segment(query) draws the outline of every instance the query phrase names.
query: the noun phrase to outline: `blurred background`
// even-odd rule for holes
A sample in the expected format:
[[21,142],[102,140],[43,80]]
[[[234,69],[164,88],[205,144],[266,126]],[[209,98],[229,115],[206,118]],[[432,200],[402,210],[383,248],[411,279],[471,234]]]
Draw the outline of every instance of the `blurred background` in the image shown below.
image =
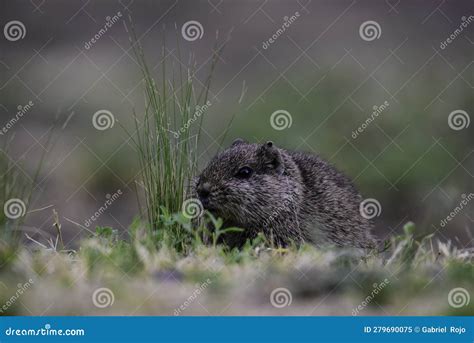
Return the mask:
[[[203,140],[198,148],[201,167],[220,149],[239,137],[255,142],[273,140],[277,146],[320,154],[351,177],[365,198],[377,199],[381,206],[376,233],[381,238],[400,231],[405,222],[414,220],[420,233],[434,233],[442,239],[451,239],[460,247],[472,246],[474,204],[469,195],[474,193],[474,124],[469,125],[474,106],[474,16],[474,2],[470,1],[225,1],[117,1],[1,0],[0,19],[3,33],[0,40],[0,141],[13,136],[9,157],[27,178],[32,178],[56,118],[55,141],[38,178],[29,210],[51,207],[31,214],[25,228],[37,239],[47,238],[53,230],[52,207],[58,211],[68,245],[74,246],[87,232],[71,222],[83,224],[112,197],[114,203],[89,226],[111,226],[124,232],[138,212],[135,190],[139,171],[135,150],[128,134],[134,130],[132,114],[144,112],[144,99],[141,75],[131,50],[127,29],[131,17],[153,74],[159,79],[163,59],[171,70],[183,69],[191,62],[197,71],[198,88],[203,85],[210,71],[212,53],[223,48],[213,75],[208,108],[201,114],[204,121]],[[106,131],[95,128],[93,119],[98,110],[112,118]]]

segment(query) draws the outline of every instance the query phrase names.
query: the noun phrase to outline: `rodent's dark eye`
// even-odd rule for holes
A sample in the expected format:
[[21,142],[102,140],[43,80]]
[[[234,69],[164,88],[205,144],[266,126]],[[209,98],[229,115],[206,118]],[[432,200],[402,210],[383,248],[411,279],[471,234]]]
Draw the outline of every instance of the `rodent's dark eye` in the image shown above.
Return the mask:
[[253,171],[250,167],[246,166],[240,168],[238,172],[237,172],[235,176],[238,178],[245,179],[249,178],[252,175]]

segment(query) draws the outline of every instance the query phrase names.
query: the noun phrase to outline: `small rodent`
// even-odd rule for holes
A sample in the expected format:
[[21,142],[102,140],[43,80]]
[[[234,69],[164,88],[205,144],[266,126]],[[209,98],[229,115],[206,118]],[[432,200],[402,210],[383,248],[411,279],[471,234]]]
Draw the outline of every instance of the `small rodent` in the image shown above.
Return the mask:
[[291,243],[309,242],[315,245],[330,244],[343,247],[374,248],[376,241],[371,234],[372,223],[361,215],[359,208],[362,198],[350,180],[326,161],[315,155],[278,148],[271,142],[260,144],[251,144],[237,138],[231,146],[213,158],[194,182],[194,191],[205,208],[214,215],[223,219],[225,227],[234,227],[243,228],[243,232],[233,232],[224,235],[223,241],[231,247],[240,247],[249,239],[255,238],[262,231],[266,238],[276,246],[286,246]]

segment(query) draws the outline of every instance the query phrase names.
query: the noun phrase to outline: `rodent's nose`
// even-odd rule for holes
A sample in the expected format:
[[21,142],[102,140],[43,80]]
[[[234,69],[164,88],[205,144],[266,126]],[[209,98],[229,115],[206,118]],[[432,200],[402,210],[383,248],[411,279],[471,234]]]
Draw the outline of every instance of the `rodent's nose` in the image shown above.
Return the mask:
[[211,189],[211,185],[209,183],[205,182],[199,186],[197,190],[197,192],[199,196],[201,199],[205,199],[208,198],[211,192],[210,189]]

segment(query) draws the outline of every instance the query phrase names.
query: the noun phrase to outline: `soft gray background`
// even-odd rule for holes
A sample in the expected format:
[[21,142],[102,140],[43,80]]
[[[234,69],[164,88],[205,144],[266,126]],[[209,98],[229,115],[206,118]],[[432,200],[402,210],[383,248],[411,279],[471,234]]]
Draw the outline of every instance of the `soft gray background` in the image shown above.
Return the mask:
[[[14,117],[16,107],[33,101],[35,105],[8,133],[16,133],[11,158],[30,176],[55,117],[60,116],[57,142],[40,177],[31,209],[52,205],[59,212],[69,243],[85,234],[64,218],[82,223],[104,204],[106,195],[121,190],[125,193],[96,223],[125,230],[137,213],[134,189],[138,168],[132,146],[120,124],[132,130],[131,111],[142,112],[144,100],[140,74],[132,56],[125,24],[132,17],[149,63],[158,77],[163,47],[167,63],[175,68],[195,57],[201,81],[207,76],[212,48],[227,43],[213,77],[210,100],[213,104],[205,115],[205,130],[200,159],[202,165],[219,149],[218,142],[232,115],[236,115],[225,145],[238,136],[253,141],[273,140],[280,146],[319,153],[352,177],[365,197],[378,199],[383,207],[377,222],[379,237],[399,231],[405,221],[414,220],[421,232],[436,232],[441,239],[451,238],[460,246],[472,246],[473,203],[443,229],[439,224],[462,199],[462,194],[474,193],[473,123],[459,132],[448,127],[448,114],[455,110],[464,110],[473,118],[473,66],[474,22],[443,50],[439,46],[461,23],[461,17],[473,15],[474,1],[102,1],[2,1],[0,7],[0,27],[12,20],[20,20],[26,26],[26,38],[12,43],[0,35],[0,127]],[[51,231],[52,217],[49,209],[32,215],[27,226],[39,236]],[[107,131],[97,131],[92,124],[92,114],[101,109],[112,111],[117,123]],[[190,42],[181,37],[181,25],[190,20],[199,21],[205,30],[202,39]],[[278,132],[270,126],[270,114],[279,109],[290,111],[293,122],[290,128]],[[83,47],[105,24],[107,16],[114,16],[120,10],[124,16],[89,51]],[[370,116],[372,107],[386,101],[391,105],[355,140],[350,134]],[[381,38],[368,42],[359,37],[359,26],[368,19],[378,22],[381,28]],[[297,10],[301,16],[266,50],[261,47],[281,26],[285,16],[292,16]],[[178,59],[177,44],[183,58]]]

